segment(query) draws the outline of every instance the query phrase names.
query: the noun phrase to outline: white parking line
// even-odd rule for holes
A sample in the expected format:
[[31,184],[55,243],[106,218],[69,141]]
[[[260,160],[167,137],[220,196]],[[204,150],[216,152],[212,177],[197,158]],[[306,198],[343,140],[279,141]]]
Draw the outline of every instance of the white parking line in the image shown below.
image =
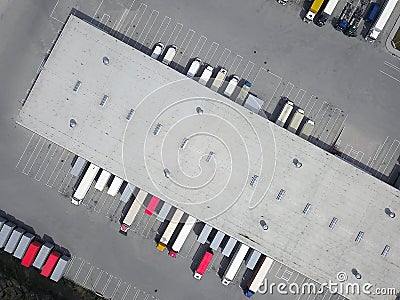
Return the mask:
[[386,170],[388,166],[390,161],[391,162],[393,158],[393,157],[397,150],[399,146],[400,142],[398,140],[394,140],[391,145],[384,158],[381,164],[378,169],[379,170],[381,166],[385,161],[388,154],[391,150],[394,143],[397,142],[397,146],[395,150],[393,151],[391,157],[390,155],[390,159],[386,162],[386,165],[383,171],[384,172],[381,172],[380,178],[381,180],[383,176],[386,171]]
[[136,293],[134,297],[133,296],[133,300],[136,300],[140,292],[140,290],[138,288],[134,287],[135,290],[136,288]]
[[[225,48],[219,59],[217,63],[217,65],[220,65],[224,67],[225,68],[226,68],[225,65],[227,60],[231,53],[231,50],[230,50],[226,48]],[[228,56],[227,54],[225,60],[223,64],[220,64],[221,59],[224,55],[225,51],[229,52]]]
[[[62,169],[63,169],[64,166],[66,161],[68,160],[70,153],[71,152],[68,152],[67,156],[63,161],[61,166],[58,170],[58,172],[51,185],[51,186],[48,187],[53,188],[53,186],[55,182],[60,174]],[[56,167],[57,167],[60,161],[58,161]],[[63,152],[64,154],[65,149],[64,148]],[[61,160],[63,153],[60,158]],[[55,170],[54,168],[53,172]],[[47,183],[46,185],[48,186]]]
[[129,283],[124,293],[122,298],[120,299],[123,300],[124,300],[127,294],[131,287],[131,286]]
[[15,168],[18,168],[19,164],[20,164],[21,160],[25,153],[32,139],[35,134],[33,132],[24,150],[19,159],[17,164],[16,164]]
[[148,238],[149,233],[150,235],[151,230],[154,226],[157,221],[155,217],[152,225],[151,225],[145,237],[146,238]]
[[[39,178],[35,180],[40,181],[45,173],[47,169],[55,154],[58,148],[57,144],[56,146],[55,144],[54,151],[51,156],[46,165],[45,169],[43,171],[42,176],[41,174],[40,178]],[[54,170],[53,171],[54,173]]]
[[[102,28],[104,31],[104,29],[107,25],[107,23],[110,19],[110,15],[106,14],[103,14],[103,15],[99,22],[102,24]],[[107,19],[104,23],[103,18],[105,17],[107,16]]]
[[174,40],[172,44],[176,44],[177,39],[180,34],[181,31],[183,27],[183,24],[179,23],[177,23],[174,28],[173,31],[170,36],[167,43],[167,45],[170,39],[174,34],[175,30],[178,26],[180,27],[178,32],[179,33],[175,34],[175,36]]
[[27,162],[22,171],[23,174],[27,175],[27,173],[25,171],[28,165],[29,164],[32,157],[36,150],[38,145],[42,138],[41,136],[40,136],[30,156]]
[[49,16],[50,18],[53,17],[53,14],[59,2],[59,0],[57,0],[57,1],[54,7]]
[[[337,140],[339,136],[343,131],[345,127],[344,124],[347,119],[348,115],[347,113],[341,124],[338,131],[335,136],[334,135],[333,141]],[[336,143],[336,145],[339,145],[341,141],[339,139]],[[331,131],[327,137],[327,140],[331,134]]]
[[104,0],[101,1],[101,2],[92,16],[92,20],[91,23],[93,23],[93,21],[100,8],[104,1]]
[[[241,76],[243,78],[248,79],[250,75],[252,70],[255,65],[252,61],[248,61],[248,62],[245,67],[245,68],[242,73]],[[248,69],[249,64],[251,64],[251,68],[250,69],[247,73],[246,75],[246,73],[247,67]]]
[[[206,44],[207,38],[205,36],[201,35],[200,39],[197,42],[194,48],[193,49],[191,54],[190,57],[197,57],[199,56],[201,51],[204,46],[205,42]],[[193,55],[201,39],[205,38],[203,39],[205,39],[202,45],[196,55]]]
[[110,299],[113,299],[115,295],[116,294],[119,287],[122,281],[120,278],[115,288],[110,297]]
[[400,68],[387,61],[385,61],[384,64],[389,67],[397,71],[398,72],[400,72]]
[[[294,98],[293,102],[296,103],[297,106],[300,106],[300,104],[303,98],[306,93],[307,92],[303,89],[299,89],[298,93],[297,93],[295,98]],[[297,103],[297,100],[301,91],[303,91],[302,95],[299,101]]]
[[94,268],[94,266],[92,265],[89,270],[83,282],[81,283],[85,286]]
[[128,10],[126,7],[118,22],[115,26],[114,28],[113,26],[113,30],[118,32],[121,27],[125,21],[126,18],[129,12],[129,8]]
[[81,271],[82,268],[85,262],[83,259],[79,258],[77,258],[81,260],[81,263],[76,273],[75,274],[74,279],[73,277],[73,281],[76,281],[76,279]]
[[[277,91],[282,82],[282,80],[283,78],[277,75],[270,71],[267,71],[266,69],[267,73],[268,73],[280,79],[279,83],[276,87],[274,91],[274,92],[270,98],[268,103],[266,107],[266,108],[269,107],[269,106]],[[266,70],[264,68],[262,69]]]
[[[145,10],[147,7],[147,5],[143,3],[141,3],[139,7],[134,16],[129,24],[129,25],[127,29],[126,34],[125,33],[121,41],[124,42],[125,38],[127,37],[130,30],[134,21],[136,18],[137,14],[140,10],[143,7],[141,6],[145,6]],[[132,32],[131,36],[133,34]],[[134,33],[134,30],[133,31]]]
[[51,145],[48,148],[48,150],[37,172],[34,177],[37,181],[39,181],[38,177],[37,177],[43,166],[43,165],[45,162],[49,153],[50,153],[51,147],[52,149],[53,144],[49,144]]
[[400,83],[400,80],[393,76],[392,76],[385,72],[381,70],[379,70],[380,72],[394,80]]
[[[338,111],[339,109],[339,114],[337,114],[337,116],[334,122],[332,127],[330,129],[326,129],[330,123],[332,119],[332,116],[329,116],[329,118],[324,127],[320,135],[321,137],[320,141],[319,142],[323,140],[326,141],[327,137],[329,136],[330,130],[331,129],[332,129],[339,118],[340,116],[340,109],[336,108],[334,108],[334,112],[333,110],[332,115],[334,115],[337,109]],[[327,132],[326,137],[325,139],[321,136]],[[317,144],[318,146],[318,143]]]
[[178,252],[178,255],[185,259],[187,258],[191,251],[194,245],[197,241],[198,240],[194,239],[192,245],[191,245],[189,250],[186,255],[182,255],[182,254]]
[[[290,98],[290,94],[294,87],[294,86],[291,82],[287,82],[287,84],[285,86],[284,90],[281,95],[281,96],[285,96],[289,98]],[[290,86],[291,86],[290,90],[287,94],[286,89]]]
[[[155,35],[154,36],[153,44],[154,43],[157,41],[157,37],[161,28],[164,28],[164,30],[162,34],[158,40],[160,42],[161,42],[166,30],[170,23],[171,19],[170,17],[166,16],[164,16],[164,18]],[[165,27],[164,23],[169,18],[168,23]],[[165,46],[167,46],[166,44]]]
[[385,139],[383,144],[378,146],[377,151],[376,151],[374,156],[371,161],[372,162],[368,162],[368,164],[371,170],[373,168],[373,164],[374,165],[377,158],[377,157],[380,153],[387,141],[389,137],[388,135]]
[[110,212],[110,210],[113,206],[114,203],[116,199],[116,197],[113,197],[113,200],[107,211],[105,215],[107,215],[108,216]]
[[232,70],[233,75],[234,73],[235,75],[239,66],[242,61],[243,57],[239,55],[236,55],[235,58],[232,63],[230,68],[228,69],[232,69],[235,63],[237,58],[239,57],[240,59],[239,63],[236,63],[236,67],[233,72]]
[[75,261],[76,257],[72,255],[71,258],[70,262],[69,262],[65,271],[65,275],[66,273],[67,275],[70,270],[74,261]]
[[97,278],[96,279],[95,283],[93,285],[93,289],[96,289],[96,285],[97,285],[103,273],[106,273],[108,276],[108,273],[103,271],[104,270],[100,270],[100,272]]
[[108,286],[110,282],[113,277],[114,276],[110,275],[104,287],[103,288],[101,293],[104,294],[106,289]]
[[184,53],[185,54],[188,47],[195,33],[195,31],[191,29],[189,29],[183,41],[182,42],[181,46],[179,47],[183,47],[183,45],[184,45],[187,38],[190,32],[191,32],[191,36],[188,43],[186,45],[184,49],[180,51],[183,53],[182,54],[179,59],[176,65],[175,70],[177,66],[180,65],[180,62],[183,57]]
[[[139,11],[143,4],[144,8],[144,9],[141,15],[140,16],[135,28],[132,32],[130,36],[129,37],[131,40],[132,38],[133,33],[134,35],[136,28],[137,30],[140,23],[141,19],[143,16],[143,15],[147,8],[147,5],[143,3],[142,2],[132,21],[133,23],[133,21],[136,17],[137,12]],[[136,40],[134,45],[136,45],[137,41]]]
[[53,19],[61,23],[65,23],[61,21],[54,17],[53,14],[59,2],[59,0],[57,0],[57,1],[54,7],[49,16],[49,18]]
[[[96,212],[100,214],[102,209],[104,205],[107,201],[108,197],[109,199],[108,194],[104,193],[104,190],[103,191],[99,200],[97,204],[96,205],[98,204],[103,196],[103,194],[107,195],[106,196],[105,200],[103,201],[101,206],[99,210],[97,211]],[[116,197],[117,196],[113,197],[111,197],[115,199]]]
[[[72,180],[73,176],[68,172],[67,172],[64,177],[58,189],[58,191],[60,194],[64,194],[66,190],[66,189],[69,185]],[[70,178],[67,184],[64,188],[65,189],[61,190],[63,185],[66,178],[68,178],[69,176]]]
[[143,29],[141,33],[136,41],[136,44],[139,41],[148,24],[149,20],[151,20],[153,18],[153,14],[155,14],[155,17],[142,43],[141,41],[140,44],[139,51],[140,51],[142,47],[145,42],[148,35],[154,25],[154,24],[158,17],[159,13],[157,10],[153,10],[151,14],[147,20]]
[[314,94],[312,94],[308,100],[306,106],[304,107],[304,111],[306,111],[309,104],[312,98],[314,98],[314,102],[310,110],[309,109],[310,113],[311,113],[313,109],[313,106],[314,108],[316,101],[317,103],[317,100]]
[[145,237],[145,234],[144,233],[147,227],[150,222],[150,220],[153,218],[149,217],[148,220],[144,226],[142,232],[141,231],[141,236]]
[[[211,62],[211,61],[214,56],[216,51],[219,47],[219,44],[215,42],[213,42],[210,47],[209,47],[207,52],[204,58],[204,60],[209,61],[207,62]],[[216,45],[216,47],[212,55],[208,60],[207,58],[209,53],[214,44]]]
[[329,107],[329,103],[328,103],[325,101],[324,101],[321,106],[317,112],[317,113],[314,118],[314,120],[317,120],[317,115],[318,117],[320,110],[321,112],[322,107],[324,107],[325,103],[328,104],[328,105],[321,119],[322,120],[324,115],[325,115],[326,112]]

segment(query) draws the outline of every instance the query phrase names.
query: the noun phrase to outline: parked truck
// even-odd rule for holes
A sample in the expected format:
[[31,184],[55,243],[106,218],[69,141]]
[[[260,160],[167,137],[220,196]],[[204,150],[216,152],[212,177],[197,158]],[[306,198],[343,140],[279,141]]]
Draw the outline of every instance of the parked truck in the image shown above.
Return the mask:
[[178,209],[176,209],[176,210],[168,225],[160,239],[159,243],[157,244],[157,248],[159,251],[163,251],[167,245],[170,240],[184,213],[184,212]]
[[254,272],[252,277],[248,283],[247,290],[246,288],[245,294],[248,298],[252,297],[259,289],[261,285],[262,285],[267,274],[273,263],[272,259],[268,257],[263,257],[260,261],[255,272]]
[[227,285],[233,280],[237,273],[249,249],[248,245],[242,244],[241,244],[238,251],[235,254],[228,267],[222,280],[222,285]]
[[331,16],[339,1],[340,0],[329,0],[323,11],[319,17],[316,23],[319,27],[321,27],[325,25],[329,18]]
[[19,227],[14,229],[6,245],[5,246],[4,251],[11,254],[14,252],[17,247],[20,240],[25,232],[25,230]]
[[54,245],[48,242],[46,242],[40,249],[33,263],[33,266],[38,269],[41,270],[50,253],[54,246]]
[[190,232],[196,222],[195,218],[189,215],[185,223],[170,250],[169,253],[170,256],[176,258],[177,253],[180,251]]
[[349,20],[353,10],[352,2],[350,1],[346,3],[339,17],[338,18],[335,26],[336,30],[343,32],[345,30],[346,30],[349,24]]
[[291,113],[293,109],[293,102],[289,100],[285,97],[282,97],[281,101],[285,102],[281,112],[280,113],[276,122],[277,125],[281,127],[283,127]]
[[213,254],[211,250],[207,250],[203,256],[194,274],[194,278],[200,280],[204,274],[208,267],[211,260],[213,256]]
[[252,85],[250,82],[246,81],[245,82],[238,95],[235,102],[239,104],[239,105],[243,105],[247,97],[249,92]]
[[373,24],[367,36],[366,35],[366,40],[372,43],[373,42],[377,39],[380,33],[381,33],[394,9],[398,1],[399,0],[387,0],[383,6],[377,18]]
[[64,273],[66,267],[70,259],[68,256],[63,255],[58,261],[50,277],[50,279],[56,282],[58,282],[62,277]]
[[216,76],[210,88],[214,91],[217,92],[221,86],[225,79],[228,71],[221,67]]
[[14,252],[13,256],[19,259],[22,259],[24,256],[29,246],[34,239],[35,237],[35,235],[31,233],[27,232],[22,237],[17,247]]
[[318,12],[322,5],[324,1],[325,0],[314,0],[309,10],[303,19],[304,22],[309,23],[313,21],[315,16]]
[[143,204],[143,203],[146,198],[148,194],[148,193],[143,190],[140,190],[134,201],[129,209],[122,222],[120,229],[120,233],[127,235],[127,233],[135,218]]
[[297,133],[296,132],[299,127],[304,116],[304,112],[302,109],[298,108],[290,122],[287,129],[291,132],[293,133]]
[[347,36],[352,37],[356,37],[357,35],[357,31],[359,27],[361,21],[366,9],[369,2],[366,0],[362,0],[360,4],[356,9],[350,19],[349,24],[347,28],[344,32]]
[[3,248],[6,244],[8,242],[9,238],[11,235],[13,230],[16,226],[15,224],[11,222],[6,222],[1,229],[0,234],[0,248]]
[[315,123],[314,122],[314,121],[309,119],[303,126],[300,132],[299,136],[304,139],[307,140],[311,134],[314,128]]

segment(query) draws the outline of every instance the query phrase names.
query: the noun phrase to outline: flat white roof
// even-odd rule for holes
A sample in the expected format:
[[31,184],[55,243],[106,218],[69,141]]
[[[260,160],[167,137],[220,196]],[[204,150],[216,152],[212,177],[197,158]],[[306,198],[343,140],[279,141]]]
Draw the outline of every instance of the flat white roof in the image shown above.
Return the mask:
[[[337,273],[343,271],[348,274],[350,283],[355,280],[350,271],[355,267],[363,276],[359,283],[371,282],[376,287],[398,287],[400,259],[399,217],[392,219],[385,214],[385,207],[400,213],[399,191],[257,115],[116,39],[72,15],[63,30],[28,98],[20,113],[18,123],[134,184],[220,230],[296,270],[320,282],[335,281]],[[358,245],[354,240],[360,230],[366,234]],[[284,198],[277,202],[276,198],[281,188],[286,191]],[[264,218],[270,227],[265,232],[259,223]],[[390,245],[390,251],[385,258],[380,255],[386,245]],[[313,206],[306,216],[302,211],[308,202]],[[249,184],[254,175],[259,176],[255,188]],[[333,231],[328,226],[335,216],[338,220]],[[374,295],[354,295],[354,299],[378,297]],[[152,134],[158,123],[163,125],[158,135]],[[189,139],[184,150],[179,148],[184,138]],[[109,96],[105,106],[99,105],[104,95]],[[128,122],[126,117],[132,108],[136,111]],[[78,80],[82,82],[77,92],[72,90]],[[205,160],[211,151],[216,154],[209,162]],[[296,158],[304,165],[297,169],[294,164]],[[78,123],[73,129],[69,125],[72,118]],[[170,179],[163,176],[166,168],[170,171]],[[108,56],[109,65],[103,64],[103,56]],[[197,113],[198,106],[204,111],[202,115]]]

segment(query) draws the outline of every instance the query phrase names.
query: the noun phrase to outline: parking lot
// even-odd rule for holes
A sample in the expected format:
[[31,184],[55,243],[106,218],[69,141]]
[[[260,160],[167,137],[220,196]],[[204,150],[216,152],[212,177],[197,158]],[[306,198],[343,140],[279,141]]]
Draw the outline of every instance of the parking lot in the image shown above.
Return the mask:
[[[284,8],[272,2],[258,3],[244,7],[240,4],[233,9],[224,6],[222,11],[213,3],[192,3],[189,7],[173,1],[147,4],[136,1],[118,2],[100,1],[59,1],[45,5],[39,18],[50,18],[46,22],[48,35],[36,34],[41,43],[38,51],[43,57],[72,8],[78,9],[109,27],[103,28],[121,32],[139,42],[141,51],[148,51],[158,40],[168,44],[175,43],[180,50],[175,58],[177,70],[196,55],[214,66],[224,65],[230,74],[237,74],[253,83],[253,92],[265,101],[264,108],[270,112],[274,109],[281,95],[287,96],[304,109],[307,116],[316,120],[316,131],[322,143],[330,140],[344,127],[343,133],[338,142],[342,152],[354,159],[354,164],[362,165],[368,171],[388,174],[399,154],[397,103],[399,80],[398,62],[384,51],[382,42],[371,46],[357,39],[344,46],[347,40],[326,25],[321,39],[325,47],[313,41],[313,35],[320,34],[321,30],[302,23],[298,16],[302,3],[295,2]],[[86,287],[113,299],[178,299],[176,286],[184,282],[182,295],[187,295],[192,292],[204,298],[218,298],[243,299],[239,284],[245,270],[243,265],[232,286],[222,287],[216,274],[223,258],[220,252],[216,253],[209,270],[200,284],[192,279],[189,267],[198,247],[195,232],[191,233],[176,261],[156,251],[154,239],[161,224],[152,217],[142,214],[137,217],[127,238],[118,234],[119,220],[123,207],[118,196],[112,197],[91,189],[80,207],[76,209],[70,205],[70,191],[76,180],[68,174],[74,154],[34,134],[21,130],[13,130],[12,117],[8,117],[2,139],[6,141],[12,131],[15,135],[4,152],[5,166],[2,176],[13,180],[4,181],[5,190],[15,192],[15,185],[22,191],[4,198],[2,207],[32,224],[40,234],[49,232],[69,248],[74,255],[67,273],[67,277]],[[267,277],[275,282],[309,282],[308,278],[275,262]],[[291,299],[335,299],[344,297],[324,292],[323,296],[297,295]],[[264,23],[261,19],[276,29],[248,34],[248,27],[254,29],[257,22]],[[4,93],[10,99],[21,100],[23,90],[16,93]],[[332,60],[314,66],[313,61],[323,62],[326,56],[318,53],[332,53]],[[284,46],[274,39],[281,30],[285,42],[289,44]],[[86,244],[85,235],[93,231],[93,246]],[[42,214],[59,224],[51,229]],[[278,24],[281,20],[291,20],[287,29]],[[333,85],[329,80],[316,81],[322,75],[335,80]],[[135,268],[123,265],[131,257]],[[105,261],[110,252],[118,252],[110,261]],[[12,105],[7,109],[10,115],[17,114]],[[356,67],[348,66],[346,61],[359,62]],[[32,199],[40,205],[27,204],[26,198]],[[71,218],[77,221],[65,231],[65,224],[71,224]],[[208,20],[192,18],[193,15],[206,16]],[[213,30],[219,23],[224,30]],[[333,77],[336,71],[341,74],[340,78]],[[337,60],[340,55],[347,56],[344,60]],[[370,81],[376,83],[372,89],[369,85]],[[208,25],[207,20],[219,21]],[[294,38],[303,33],[304,38]],[[268,296],[256,295],[260,299]],[[42,63],[37,60],[38,69]],[[298,50],[294,54],[292,46]],[[25,76],[31,78],[28,71]],[[121,248],[121,253],[115,250]]]
[[[126,239],[135,244],[140,243],[143,248],[150,252],[147,258],[149,262],[154,254],[170,264],[172,259],[165,253],[161,253],[155,249],[157,237],[165,230],[166,224],[156,219],[160,206],[151,217],[144,213],[145,207],[137,215],[126,237],[118,233],[125,204],[120,201],[120,193],[113,197],[107,194],[106,189],[102,192],[97,191],[92,185],[87,195],[77,209],[84,212],[88,222],[102,223],[110,229],[111,234],[119,238]],[[61,200],[67,205],[73,206],[70,201],[77,178],[72,176],[70,172],[74,158],[73,154],[36,135],[27,136],[27,144],[16,165],[17,171],[27,176],[53,193],[58,193]],[[77,255],[73,254],[65,275],[69,279],[84,287],[92,290],[106,298],[119,299],[165,299],[158,295],[158,291],[142,288],[139,282],[135,282],[94,262],[98,261],[98,257],[82,256],[85,252],[79,251],[80,247],[73,246],[77,250]],[[229,287],[225,287],[220,284],[221,277],[224,273],[232,256],[228,259],[220,251],[216,251],[202,281],[198,283],[192,278],[192,270],[198,265],[204,246],[196,240],[203,224],[198,223],[190,233],[175,261],[173,261],[180,273],[186,277],[185,281],[191,281],[201,286],[205,282],[221,290],[227,289],[239,300],[242,296],[242,289],[253,273],[242,264],[234,280]],[[318,286],[319,284],[278,262],[274,262],[267,276],[267,282],[276,284],[283,283],[289,286],[292,282],[300,286],[311,282]],[[334,295],[325,290],[321,294],[303,294],[285,296],[295,300],[302,299],[339,299],[344,297],[339,295]],[[268,297],[285,297],[273,289],[272,294],[268,293]],[[115,267],[120,265],[123,261],[113,261]],[[266,295],[258,294],[256,298],[262,299]],[[87,245],[82,248],[91,247]]]

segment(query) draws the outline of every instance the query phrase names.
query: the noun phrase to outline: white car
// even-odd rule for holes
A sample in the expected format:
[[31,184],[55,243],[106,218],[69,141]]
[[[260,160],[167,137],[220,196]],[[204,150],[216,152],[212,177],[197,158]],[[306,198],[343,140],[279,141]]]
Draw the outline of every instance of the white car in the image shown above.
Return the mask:
[[163,58],[162,63],[166,64],[164,65],[169,65],[175,56],[176,55],[177,47],[174,45],[170,45],[172,46],[169,46]]
[[230,78],[229,82],[224,91],[224,95],[228,97],[230,97],[233,93],[239,81],[239,77],[236,75],[232,75],[231,80]]
[[195,77],[195,76],[200,68],[202,62],[200,58],[196,57],[192,62],[187,73],[187,77],[191,78]]
[[164,45],[160,42],[158,43],[154,46],[154,47],[153,51],[151,55],[151,58],[156,59],[156,61],[162,52],[164,48]]
[[207,66],[203,71],[201,76],[198,82],[203,85],[206,85],[209,80],[211,77],[212,73],[214,69],[211,65],[207,65]]

